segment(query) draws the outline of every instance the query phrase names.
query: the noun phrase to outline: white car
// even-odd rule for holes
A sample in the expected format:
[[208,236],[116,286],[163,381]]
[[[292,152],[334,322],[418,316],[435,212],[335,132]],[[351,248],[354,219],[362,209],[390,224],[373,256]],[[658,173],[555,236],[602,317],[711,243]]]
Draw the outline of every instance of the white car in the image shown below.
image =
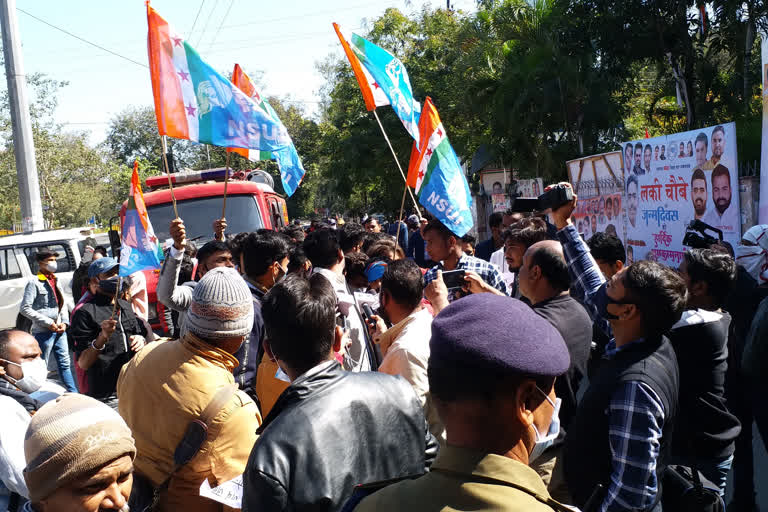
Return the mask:
[[[71,284],[73,273],[80,263],[86,238],[82,228],[51,230],[4,236],[0,237],[0,329],[15,327],[24,290],[28,281],[37,275],[38,269],[35,257],[37,251],[44,248],[58,253],[58,270],[56,274],[70,310],[73,306]],[[100,235],[96,235],[97,242]]]

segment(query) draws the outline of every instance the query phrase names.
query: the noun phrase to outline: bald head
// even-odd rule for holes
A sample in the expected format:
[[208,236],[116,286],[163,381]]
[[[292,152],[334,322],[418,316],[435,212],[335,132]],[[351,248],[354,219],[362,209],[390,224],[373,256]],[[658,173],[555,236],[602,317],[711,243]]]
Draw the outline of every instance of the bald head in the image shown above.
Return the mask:
[[569,289],[570,285],[570,279],[561,244],[552,240],[545,240],[534,244],[527,249],[520,272],[520,287],[522,294],[534,304],[553,297]]

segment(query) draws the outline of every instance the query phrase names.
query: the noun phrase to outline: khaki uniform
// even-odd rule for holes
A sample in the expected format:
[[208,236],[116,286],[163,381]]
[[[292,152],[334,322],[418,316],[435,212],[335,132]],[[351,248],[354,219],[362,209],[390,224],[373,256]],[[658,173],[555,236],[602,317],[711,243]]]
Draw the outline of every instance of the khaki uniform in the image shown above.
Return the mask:
[[551,499],[544,484],[533,469],[515,460],[505,457],[447,445],[442,448],[429,473],[417,479],[403,481],[390,485],[366,498],[355,508],[356,512],[411,510],[423,512],[438,511],[444,512],[455,511],[495,511],[546,512],[566,510],[564,506]]

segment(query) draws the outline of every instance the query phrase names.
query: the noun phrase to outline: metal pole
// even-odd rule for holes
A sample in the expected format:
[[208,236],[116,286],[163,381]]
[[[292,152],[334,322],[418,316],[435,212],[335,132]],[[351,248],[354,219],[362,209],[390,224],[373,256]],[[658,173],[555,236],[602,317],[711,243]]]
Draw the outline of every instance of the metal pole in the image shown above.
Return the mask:
[[16,0],[0,0],[0,21],[2,29],[2,40],[12,125],[15,158],[19,188],[22,222],[22,228],[25,232],[45,229],[43,216],[31,123],[26,92],[26,83],[16,15]]

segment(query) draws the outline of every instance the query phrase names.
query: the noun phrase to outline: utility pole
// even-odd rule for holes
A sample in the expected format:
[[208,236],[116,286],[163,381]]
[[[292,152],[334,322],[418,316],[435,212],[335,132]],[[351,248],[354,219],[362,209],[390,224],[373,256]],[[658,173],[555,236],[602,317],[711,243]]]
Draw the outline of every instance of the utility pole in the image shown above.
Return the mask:
[[22,230],[26,232],[44,229],[44,225],[33,138],[26,91],[26,78],[24,72],[16,12],[16,0],[0,0],[0,20],[2,31],[2,41],[13,133],[13,138],[22,220]]

